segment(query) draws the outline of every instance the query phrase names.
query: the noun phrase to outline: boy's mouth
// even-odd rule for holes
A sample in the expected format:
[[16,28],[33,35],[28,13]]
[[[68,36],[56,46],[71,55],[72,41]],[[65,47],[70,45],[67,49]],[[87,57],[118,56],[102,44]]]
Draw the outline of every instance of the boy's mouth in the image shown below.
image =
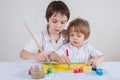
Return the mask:
[[54,28],[55,32],[60,32],[60,30],[59,29],[55,29]]
[[77,44],[77,41],[73,41],[74,44]]

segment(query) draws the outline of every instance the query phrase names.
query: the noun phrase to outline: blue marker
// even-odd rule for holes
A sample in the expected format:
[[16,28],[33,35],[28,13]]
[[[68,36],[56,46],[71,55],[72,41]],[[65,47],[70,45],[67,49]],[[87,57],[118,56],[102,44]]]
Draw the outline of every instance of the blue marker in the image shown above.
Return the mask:
[[103,70],[101,69],[96,69],[96,74],[99,76],[103,76]]

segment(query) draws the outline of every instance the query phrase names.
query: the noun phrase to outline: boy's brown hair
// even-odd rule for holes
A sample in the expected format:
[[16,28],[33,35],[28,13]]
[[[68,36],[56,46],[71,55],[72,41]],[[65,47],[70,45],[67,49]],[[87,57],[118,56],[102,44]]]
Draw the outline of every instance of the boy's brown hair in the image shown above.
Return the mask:
[[70,14],[69,8],[67,6],[63,1],[52,1],[48,6],[46,12],[46,16],[45,14],[47,21],[48,21],[51,16],[55,13],[61,13],[62,15],[66,15],[67,16],[67,20],[69,20]]
[[82,33],[84,36],[85,40],[87,40],[90,34],[90,27],[88,21],[85,20],[80,18],[75,18],[77,19],[72,20],[69,25],[67,30],[68,34],[74,30],[74,32]]

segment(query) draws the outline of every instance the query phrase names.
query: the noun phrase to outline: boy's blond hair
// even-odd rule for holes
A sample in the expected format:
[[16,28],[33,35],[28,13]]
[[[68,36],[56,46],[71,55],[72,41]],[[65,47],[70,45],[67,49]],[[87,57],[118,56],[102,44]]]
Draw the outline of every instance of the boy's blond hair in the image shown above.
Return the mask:
[[81,18],[77,18],[73,20],[72,20],[69,25],[67,30],[68,34],[73,31],[75,32],[82,33],[84,36],[85,40],[87,40],[90,34],[90,27],[88,21],[85,20]]

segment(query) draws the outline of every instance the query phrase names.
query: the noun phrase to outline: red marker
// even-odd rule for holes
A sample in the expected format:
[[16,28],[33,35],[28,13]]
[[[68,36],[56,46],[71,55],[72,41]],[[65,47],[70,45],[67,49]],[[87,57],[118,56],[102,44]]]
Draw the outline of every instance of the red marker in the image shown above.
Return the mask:
[[[66,49],[66,56],[69,57],[68,49]],[[70,68],[70,63],[68,63],[68,68]]]
[[66,49],[66,56],[69,56],[68,49]]

